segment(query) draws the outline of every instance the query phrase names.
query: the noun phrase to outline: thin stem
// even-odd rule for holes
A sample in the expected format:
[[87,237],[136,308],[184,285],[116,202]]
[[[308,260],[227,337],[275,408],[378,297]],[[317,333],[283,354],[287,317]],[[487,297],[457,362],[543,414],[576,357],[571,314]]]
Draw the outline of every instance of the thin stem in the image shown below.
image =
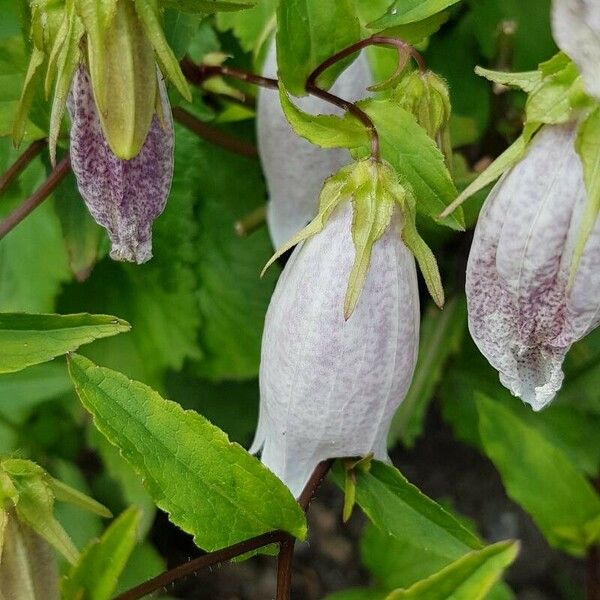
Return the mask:
[[278,557],[277,570],[277,587],[276,600],[290,600],[292,575],[292,569],[295,540],[292,536],[286,535],[280,544],[280,549]]
[[280,543],[287,534],[280,531],[272,531],[241,542],[220,550],[206,554],[159,575],[117,596],[114,600],[137,600],[152,592],[165,587],[177,580],[197,572],[198,570],[230,560],[235,557],[268,545],[274,543]]
[[210,142],[226,149],[234,153],[249,157],[253,157],[257,156],[257,148],[252,144],[225,133],[219,129],[203,122],[186,110],[180,107],[174,107],[172,111],[174,119],[182,125],[197,135]]
[[64,157],[56,166],[41,186],[36,190],[32,196],[27,199],[5,218],[0,224],[0,240],[3,238],[34,210],[46,200],[66,176],[71,169],[69,157]]
[[0,195],[4,193],[11,184],[23,171],[32,161],[35,157],[39,155],[45,146],[45,140],[36,140],[29,145],[26,149],[0,178]]
[[266,204],[262,204],[254,210],[246,215],[241,219],[235,222],[234,227],[238,236],[243,237],[248,236],[259,228],[266,220]]
[[329,459],[318,464],[297,500],[300,505],[306,512],[318,488],[333,465],[333,459]]
[[264,77],[244,70],[222,65],[198,65],[186,57],[181,61],[180,65],[183,73],[190,82],[196,85],[201,85],[207,80],[216,76],[223,76],[230,77],[253,84],[258,86],[277,90],[279,84],[277,79]]

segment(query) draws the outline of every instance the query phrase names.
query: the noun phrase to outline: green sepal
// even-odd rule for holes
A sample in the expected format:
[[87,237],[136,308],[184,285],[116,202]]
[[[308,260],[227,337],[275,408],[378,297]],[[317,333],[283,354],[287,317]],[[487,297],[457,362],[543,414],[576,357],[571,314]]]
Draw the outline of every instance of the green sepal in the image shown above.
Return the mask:
[[135,8],[138,16],[144,27],[147,36],[151,43],[162,71],[165,76],[167,76],[181,94],[188,102],[192,102],[192,96],[190,88],[185,77],[182,72],[177,59],[173,51],[168,44],[161,26],[158,13],[158,7],[156,3],[148,0],[135,0]]
[[529,93],[535,90],[542,81],[542,74],[539,70],[513,73],[512,72],[496,71],[477,66],[475,69],[475,73],[496,84],[519,89]]
[[109,28],[105,27],[106,20],[111,16],[109,12],[98,10],[98,3],[90,0],[77,0],[78,13],[84,24],[87,35],[88,62],[95,102],[105,138],[113,153],[120,159],[129,160],[140,152],[149,130],[154,113],[157,90],[157,73],[153,47],[137,14],[133,3],[129,0],[118,0]]
[[577,237],[571,266],[570,279],[572,285],[586,244],[590,235],[596,224],[600,208],[600,106],[597,106],[580,124],[575,144],[576,150],[581,160],[587,196],[586,208],[583,214],[581,227]]
[[343,463],[345,471],[344,494],[343,517],[343,522],[346,523],[351,517],[356,501],[356,470],[360,469],[361,472],[366,473],[369,471],[373,458],[373,453],[370,453],[365,456],[357,460],[353,459],[344,459]]
[[13,145],[19,146],[24,136],[27,119],[33,100],[35,92],[35,88],[40,72],[40,68],[43,64],[45,59],[45,52],[34,45],[17,109],[12,131]]
[[48,141],[51,164],[55,165],[56,160],[56,147],[69,92],[74,74],[81,60],[79,46],[84,33],[83,25],[71,4],[66,16],[67,30],[57,58],[55,91],[51,110]]

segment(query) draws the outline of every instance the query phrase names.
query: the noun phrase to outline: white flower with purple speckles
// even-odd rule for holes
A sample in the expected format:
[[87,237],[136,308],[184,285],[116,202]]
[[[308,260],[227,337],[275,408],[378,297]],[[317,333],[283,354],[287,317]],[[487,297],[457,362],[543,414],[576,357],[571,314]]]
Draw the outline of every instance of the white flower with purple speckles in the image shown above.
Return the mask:
[[163,212],[170,189],[173,171],[173,157],[174,137],[171,111],[162,77],[158,76],[162,118],[155,114],[145,141],[139,154],[130,160],[123,160],[116,157],[110,149],[104,136],[98,114],[89,77],[84,67],[80,66],[75,75],[68,102],[68,108],[72,122],[70,138],[71,164],[77,180],[79,190],[93,218],[107,230],[112,244],[111,257],[117,260],[144,263],[152,257],[152,222]]
[[416,361],[419,325],[419,302],[414,258],[401,239],[401,211],[396,208],[390,224],[374,245],[363,288],[352,315],[346,321],[343,310],[348,281],[355,257],[351,228],[352,214],[350,202],[346,200],[339,205],[321,232],[308,239],[296,248],[279,280],[267,313],[263,337],[260,376],[261,399],[259,423],[251,452],[262,451],[261,460],[298,495],[318,463],[328,458],[374,454],[376,459],[387,460],[386,440],[391,418],[408,390]]
[[485,203],[479,218],[468,263],[466,287],[471,335],[481,351],[498,372],[503,385],[537,410],[548,404],[563,384],[562,362],[570,346],[600,324],[600,220],[596,224],[586,244],[574,278],[570,280],[575,245],[579,234],[587,198],[580,159],[574,148],[577,126],[572,123],[559,126],[545,126],[533,140],[524,159],[498,182]]
[[600,101],[600,0],[554,0],[552,7],[552,26],[554,37],[558,46],[573,60],[581,72],[586,90],[591,95]]

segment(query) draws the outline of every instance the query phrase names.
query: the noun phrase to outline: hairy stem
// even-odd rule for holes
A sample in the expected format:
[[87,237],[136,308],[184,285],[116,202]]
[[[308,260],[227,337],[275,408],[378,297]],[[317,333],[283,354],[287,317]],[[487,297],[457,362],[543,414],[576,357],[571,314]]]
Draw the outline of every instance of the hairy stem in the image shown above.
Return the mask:
[[6,217],[0,224],[0,240],[4,237],[32,212],[47,199],[69,172],[71,167],[69,157],[65,157],[57,164],[48,177],[34,193]]
[[29,145],[26,149],[0,178],[0,195],[4,193],[11,184],[23,171],[32,161],[36,157],[40,154],[46,144],[45,140],[36,140]]
[[292,568],[295,540],[292,536],[286,535],[280,544],[277,566],[277,587],[276,600],[290,600],[292,575]]
[[254,157],[258,154],[256,146],[251,143],[227,134],[216,127],[207,124],[203,122],[186,110],[180,107],[174,107],[172,111],[174,119],[189,130],[204,139],[210,142],[234,153],[250,157]]

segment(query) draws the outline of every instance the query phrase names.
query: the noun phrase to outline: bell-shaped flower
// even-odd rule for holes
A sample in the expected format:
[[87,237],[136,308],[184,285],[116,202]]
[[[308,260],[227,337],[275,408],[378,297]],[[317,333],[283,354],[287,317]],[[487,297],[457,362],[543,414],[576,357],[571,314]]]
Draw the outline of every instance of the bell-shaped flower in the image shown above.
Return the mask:
[[588,93],[600,101],[600,2],[596,0],[553,0],[552,11],[552,27],[554,38],[559,48],[569,56],[577,66],[582,74],[585,88]]
[[499,373],[502,384],[538,411],[552,400],[563,381],[562,362],[571,345],[600,323],[600,221],[595,223],[578,260],[574,257],[584,218],[587,198],[581,161],[574,147],[577,131],[576,124],[545,126],[533,139],[523,160],[506,173],[491,192],[481,212],[475,232],[467,269],[466,287],[470,332],[480,350]]
[[[266,179],[269,196],[267,219],[269,230],[274,247],[278,248],[307,224],[317,213],[319,192],[325,179],[338,170],[348,159],[347,151],[340,149],[320,149],[293,132],[281,109],[278,94],[274,91],[262,89],[258,92],[257,111],[257,137],[260,157]],[[361,54],[338,79],[332,88],[332,92],[341,97],[353,101],[363,97],[372,80],[366,55]],[[298,98],[298,105],[309,113],[332,112],[331,105],[312,96]],[[276,50],[274,42],[269,49],[263,70],[264,76],[275,77],[277,73]]]
[[330,458],[373,454],[377,459],[387,460],[386,439],[393,414],[404,398],[412,379],[418,347],[419,300],[414,256],[414,215],[407,207],[407,193],[389,166],[368,159],[345,168],[327,180],[321,194],[319,215],[278,253],[299,242],[280,277],[266,316],[262,345],[260,376],[261,397],[259,423],[251,452],[262,451],[261,460],[298,496],[318,463]]
[[163,212],[170,189],[173,171],[173,141],[174,137],[172,117],[164,83],[159,76],[159,112],[153,116],[150,128],[140,151],[134,158],[127,160],[120,159],[113,153],[105,138],[94,99],[90,79],[85,69],[82,65],[76,73],[69,98],[68,107],[72,122],[70,137],[71,164],[77,180],[79,190],[90,212],[96,221],[107,230],[112,244],[111,255],[113,259],[143,263],[152,257],[152,225],[155,218]]

